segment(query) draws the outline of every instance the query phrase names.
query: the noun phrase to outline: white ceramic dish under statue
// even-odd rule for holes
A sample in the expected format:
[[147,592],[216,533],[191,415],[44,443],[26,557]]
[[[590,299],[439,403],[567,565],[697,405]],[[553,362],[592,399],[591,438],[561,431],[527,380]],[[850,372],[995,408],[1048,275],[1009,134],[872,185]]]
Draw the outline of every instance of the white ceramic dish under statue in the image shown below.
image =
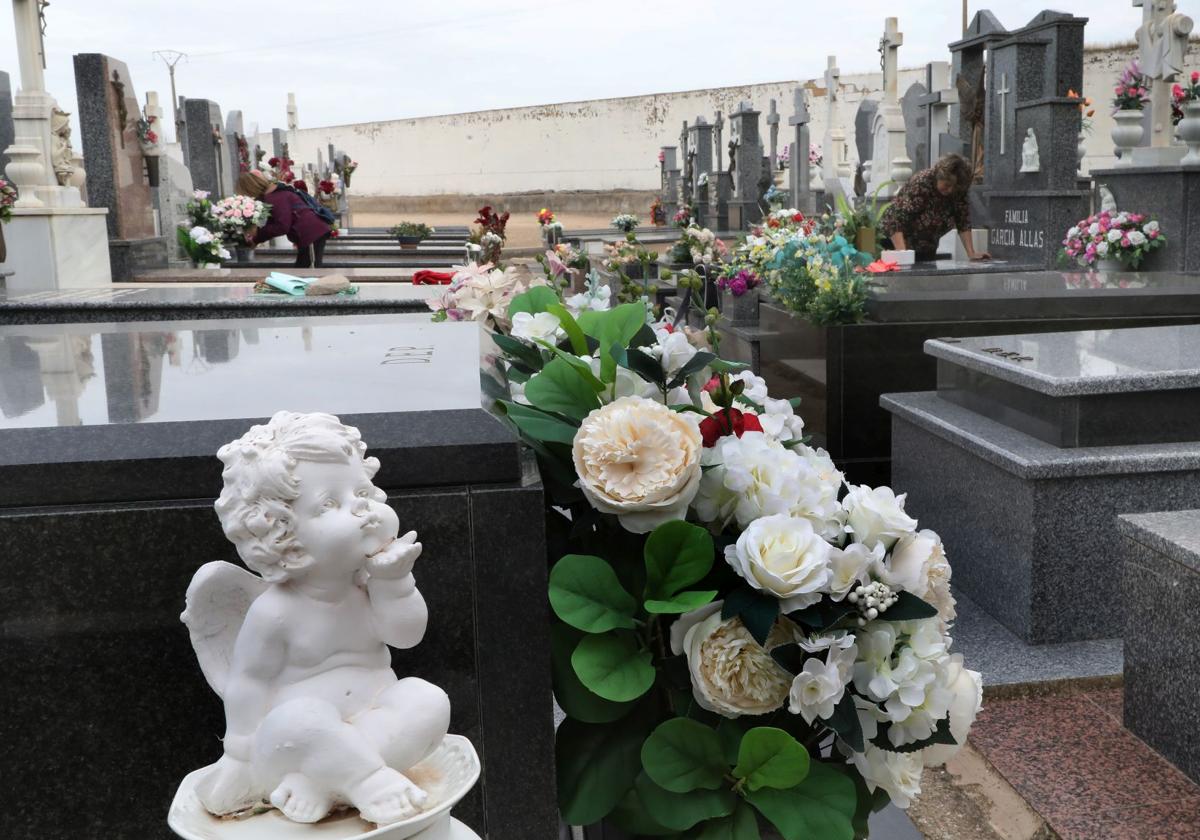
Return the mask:
[[207,812],[196,795],[195,786],[203,770],[198,770],[185,777],[174,798],[168,816],[168,824],[175,833],[186,840],[369,840],[477,840],[477,834],[450,816],[450,811],[474,785],[480,773],[480,764],[477,754],[469,740],[461,736],[447,735],[438,749],[409,773],[429,794],[435,806],[404,821],[378,827],[361,819],[352,808],[340,811],[314,824],[304,824],[291,821],[273,808],[242,817],[217,817]]
[[912,266],[915,262],[915,251],[911,250],[883,250],[881,256],[882,260],[886,262],[892,262],[901,266]]

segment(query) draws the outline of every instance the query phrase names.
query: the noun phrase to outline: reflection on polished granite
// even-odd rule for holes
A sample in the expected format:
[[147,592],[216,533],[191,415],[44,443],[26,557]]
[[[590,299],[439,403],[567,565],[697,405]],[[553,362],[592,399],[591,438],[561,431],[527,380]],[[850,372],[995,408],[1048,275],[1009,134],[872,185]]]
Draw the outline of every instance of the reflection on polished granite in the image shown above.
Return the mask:
[[1051,396],[1065,396],[1200,388],[1200,325],[1175,325],[1159,327],[1099,330],[936,340],[926,342],[926,352],[937,358],[1014,383]]
[[478,409],[480,405],[479,362],[480,331],[476,324],[433,324],[425,314],[242,320],[232,324],[216,321],[0,326],[0,430],[57,426],[89,426],[136,422],[201,421],[267,417],[280,409],[361,413]]

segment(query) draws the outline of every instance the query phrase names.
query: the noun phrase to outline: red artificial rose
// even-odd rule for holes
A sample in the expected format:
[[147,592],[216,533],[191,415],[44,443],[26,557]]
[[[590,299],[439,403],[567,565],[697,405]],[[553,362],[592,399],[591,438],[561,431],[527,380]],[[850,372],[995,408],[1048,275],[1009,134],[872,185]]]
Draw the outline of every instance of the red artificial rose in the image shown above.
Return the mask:
[[268,165],[274,167],[278,166],[281,160],[277,157],[272,157],[268,159]]
[[730,408],[719,411],[701,422],[699,427],[703,438],[703,447],[712,448],[720,438],[732,434],[740,438],[745,432],[759,432],[764,431],[756,415]]
[[804,217],[803,213],[798,212],[792,216],[792,221],[798,223],[805,221],[805,217]]

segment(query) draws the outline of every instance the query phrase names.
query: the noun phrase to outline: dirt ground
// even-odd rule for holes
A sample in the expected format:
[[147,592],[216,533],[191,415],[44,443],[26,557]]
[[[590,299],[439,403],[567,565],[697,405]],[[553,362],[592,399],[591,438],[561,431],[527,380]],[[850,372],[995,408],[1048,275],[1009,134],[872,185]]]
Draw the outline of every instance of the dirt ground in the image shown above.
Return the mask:
[[[424,222],[435,228],[439,226],[473,226],[475,215],[471,213],[452,214],[440,213],[410,214],[402,218],[399,214],[363,212],[355,212],[353,218],[355,225],[365,227],[389,227],[402,221]],[[509,248],[534,248],[541,244],[541,234],[535,213],[512,214],[506,229]],[[568,230],[606,228],[615,214],[601,214],[567,213],[558,214],[558,219]]]

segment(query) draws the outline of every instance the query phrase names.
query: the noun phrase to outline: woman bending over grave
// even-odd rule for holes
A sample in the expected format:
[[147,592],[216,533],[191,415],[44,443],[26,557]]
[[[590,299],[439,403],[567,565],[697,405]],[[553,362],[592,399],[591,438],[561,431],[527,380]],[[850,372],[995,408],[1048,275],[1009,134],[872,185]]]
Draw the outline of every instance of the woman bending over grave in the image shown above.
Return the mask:
[[260,228],[249,227],[245,234],[247,244],[253,247],[275,237],[284,236],[298,248],[298,254],[295,266],[299,268],[322,267],[325,244],[331,236],[331,228],[294,189],[270,180],[260,172],[253,170],[240,175],[237,184],[237,193],[265,202],[271,209],[270,219]]
[[976,251],[972,242],[968,196],[973,177],[970,165],[962,156],[951,154],[941,158],[931,167],[915,174],[901,189],[881,218],[882,231],[896,250],[914,250],[917,260],[931,260],[935,258],[939,239],[949,231],[957,230],[969,258],[973,260],[990,259],[990,253]]

